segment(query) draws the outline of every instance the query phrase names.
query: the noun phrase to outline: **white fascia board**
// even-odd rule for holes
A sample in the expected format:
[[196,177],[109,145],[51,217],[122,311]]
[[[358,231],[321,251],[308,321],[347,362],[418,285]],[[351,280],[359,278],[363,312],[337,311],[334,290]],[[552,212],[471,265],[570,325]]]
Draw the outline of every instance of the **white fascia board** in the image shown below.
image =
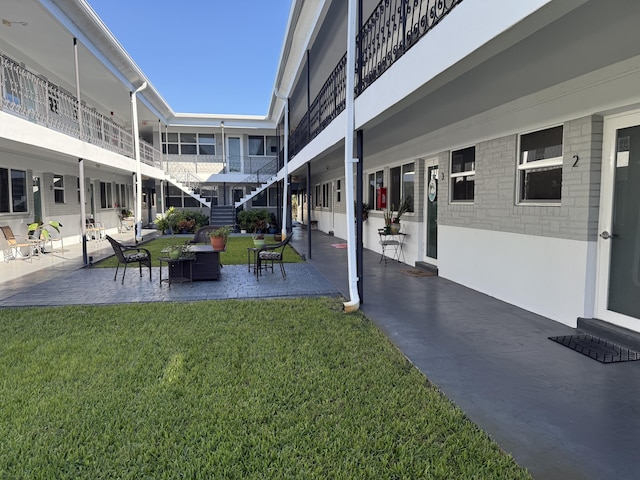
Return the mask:
[[[432,30],[386,71],[356,99],[356,128],[360,128],[368,122],[400,102],[418,89],[461,62],[473,53],[516,25],[538,12],[542,23],[549,22],[582,4],[585,0],[485,0],[481,2],[466,1],[459,4]],[[448,48],[433,48],[444,44]],[[546,10],[540,11],[547,6]]]

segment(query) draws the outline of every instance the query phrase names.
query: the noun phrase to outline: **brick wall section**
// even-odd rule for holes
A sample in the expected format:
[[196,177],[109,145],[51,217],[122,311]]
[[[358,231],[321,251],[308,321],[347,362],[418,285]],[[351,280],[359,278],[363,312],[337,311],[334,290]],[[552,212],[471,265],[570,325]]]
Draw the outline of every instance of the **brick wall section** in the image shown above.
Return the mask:
[[[439,206],[438,217],[440,225],[446,225],[576,240],[595,240],[598,232],[598,218],[602,156],[603,119],[597,115],[565,122],[564,127],[562,196],[561,206],[529,205],[516,205],[516,194],[517,134],[477,143],[476,151],[475,201],[471,204],[449,203],[449,151],[439,155],[439,170],[446,175],[439,183]],[[576,154],[579,160],[574,168]]]
[[55,203],[55,199],[54,192],[52,188],[54,173],[50,172],[46,172],[41,175],[41,186],[42,196],[44,200],[44,209],[43,216],[48,220],[55,220],[64,215],[68,215],[77,214],[79,206],[78,201],[77,176],[67,175],[63,175],[65,204]]

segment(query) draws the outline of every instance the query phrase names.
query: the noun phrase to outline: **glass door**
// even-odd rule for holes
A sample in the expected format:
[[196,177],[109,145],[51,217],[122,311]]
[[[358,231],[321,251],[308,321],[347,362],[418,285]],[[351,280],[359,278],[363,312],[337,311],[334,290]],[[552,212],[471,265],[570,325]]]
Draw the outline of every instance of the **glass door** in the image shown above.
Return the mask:
[[242,170],[241,142],[239,137],[227,137],[227,157],[229,169],[229,172],[241,172]]
[[435,265],[437,258],[437,236],[438,232],[437,213],[438,189],[438,165],[437,160],[431,160],[426,162],[426,182],[425,213],[425,220],[424,222],[426,230],[425,237],[426,241],[425,258],[427,262]]
[[34,222],[41,222],[43,218],[42,211],[42,198],[40,181],[40,177],[36,176],[33,176],[33,186],[34,208]]
[[596,313],[598,318],[635,330],[640,330],[640,263],[640,114],[623,116],[607,121],[605,129],[601,199],[600,230],[598,238],[598,288]]

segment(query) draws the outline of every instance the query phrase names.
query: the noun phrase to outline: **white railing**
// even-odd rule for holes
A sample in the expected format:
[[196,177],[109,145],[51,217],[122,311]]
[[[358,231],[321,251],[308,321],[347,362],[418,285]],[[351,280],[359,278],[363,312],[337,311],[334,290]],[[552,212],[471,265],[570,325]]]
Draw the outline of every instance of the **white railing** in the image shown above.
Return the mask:
[[224,173],[225,165],[222,155],[200,155],[170,154],[164,156],[168,164],[179,163],[189,170],[195,173],[204,173],[211,174]]
[[[110,118],[85,105],[82,105],[82,136],[80,132],[77,111],[77,98],[51,82],[36,75],[6,56],[0,54],[0,88],[1,96],[0,109],[38,124],[128,157],[134,158],[133,136],[131,132],[116,123]],[[147,143],[140,141],[141,162],[160,168],[162,164],[162,153]]]

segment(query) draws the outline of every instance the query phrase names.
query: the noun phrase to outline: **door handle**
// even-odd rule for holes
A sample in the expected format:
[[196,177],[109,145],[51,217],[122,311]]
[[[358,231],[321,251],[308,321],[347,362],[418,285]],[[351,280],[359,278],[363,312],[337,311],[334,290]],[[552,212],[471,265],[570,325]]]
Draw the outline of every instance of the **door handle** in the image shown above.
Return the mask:
[[609,233],[609,232],[605,230],[599,235],[600,237],[606,240],[611,238],[614,236]]

